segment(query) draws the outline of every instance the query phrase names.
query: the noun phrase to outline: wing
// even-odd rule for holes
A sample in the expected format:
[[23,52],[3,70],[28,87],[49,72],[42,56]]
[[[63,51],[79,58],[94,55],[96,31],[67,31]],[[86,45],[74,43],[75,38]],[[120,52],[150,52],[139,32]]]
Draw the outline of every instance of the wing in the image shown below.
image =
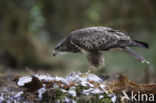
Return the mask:
[[87,50],[96,50],[107,49],[113,46],[118,43],[120,42],[118,41],[123,41],[123,40],[125,41],[130,40],[130,37],[126,35],[125,34],[125,33],[120,31],[111,29],[112,28],[100,27],[89,27],[91,28],[86,28],[77,30],[70,33],[69,38],[71,43],[76,45]]

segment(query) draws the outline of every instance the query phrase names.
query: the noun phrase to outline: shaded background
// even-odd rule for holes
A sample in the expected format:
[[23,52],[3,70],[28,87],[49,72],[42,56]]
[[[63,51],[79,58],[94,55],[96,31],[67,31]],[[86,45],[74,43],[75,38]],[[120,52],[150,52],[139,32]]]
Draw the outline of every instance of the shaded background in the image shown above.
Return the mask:
[[150,78],[155,78],[156,69],[156,44],[155,36],[156,30],[156,1],[154,0],[0,0],[0,75],[7,73],[11,74],[18,73],[24,74],[27,73],[48,73],[52,75],[60,75],[64,76],[68,73],[74,71],[79,71],[86,72],[88,68],[88,64],[85,55],[81,54],[68,54],[56,57],[52,57],[52,51],[54,47],[58,42],[72,31],[76,29],[92,26],[106,26],[121,30],[128,32],[132,39],[139,40],[149,43],[150,49],[148,50],[140,48],[134,48],[134,49],[152,63],[149,66],[145,64],[142,64],[130,57],[123,53],[115,51],[103,52],[105,59],[106,67],[99,72],[102,74],[109,74],[111,75],[120,73],[124,73],[128,74],[131,79],[140,82],[147,82],[151,81]]

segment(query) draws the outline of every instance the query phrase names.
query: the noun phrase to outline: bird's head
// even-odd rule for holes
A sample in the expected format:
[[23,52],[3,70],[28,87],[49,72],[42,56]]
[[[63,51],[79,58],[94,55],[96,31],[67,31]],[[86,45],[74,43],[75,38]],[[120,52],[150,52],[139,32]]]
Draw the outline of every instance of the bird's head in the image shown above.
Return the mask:
[[65,38],[59,42],[54,49],[53,54],[53,56],[55,56],[60,53],[62,53],[68,51],[68,42],[66,38]]

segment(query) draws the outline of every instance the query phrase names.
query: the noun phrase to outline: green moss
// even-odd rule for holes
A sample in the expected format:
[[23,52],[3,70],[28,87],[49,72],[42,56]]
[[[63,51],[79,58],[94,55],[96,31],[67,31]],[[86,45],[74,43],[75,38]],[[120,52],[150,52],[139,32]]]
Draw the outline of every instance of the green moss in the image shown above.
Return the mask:
[[[76,90],[77,96],[75,97],[73,97],[67,93],[62,92],[60,89],[61,88],[57,88],[49,90],[43,95],[43,99],[42,103],[48,103],[46,102],[51,103],[56,103],[59,99],[60,103],[63,103],[63,100],[67,97],[70,99],[77,101],[77,103],[112,103],[111,98],[106,95],[105,93],[101,94],[91,94],[88,96],[82,94],[82,92],[85,88],[85,90],[90,88],[86,87],[85,87],[78,85],[80,86],[76,86],[75,88],[75,92]],[[100,99],[99,97],[101,96],[102,94],[104,97]]]
[[[77,100],[77,103],[112,103],[111,98],[107,97],[105,97],[101,99],[99,99],[99,96],[102,94],[95,94],[93,95],[94,94],[87,96],[82,96],[78,99],[80,100]],[[103,95],[105,95],[104,93]]]
[[88,87],[83,87],[85,86],[78,85],[78,87],[77,85],[75,89],[77,96],[81,96],[82,95],[82,91],[86,89],[88,89]]
[[50,103],[48,102],[52,103],[50,102],[56,103],[58,99],[59,100],[60,100],[61,103],[62,103],[62,100],[66,97],[67,93],[62,92],[59,88],[56,88],[49,90],[43,95],[43,99],[42,102],[47,103],[47,102]]

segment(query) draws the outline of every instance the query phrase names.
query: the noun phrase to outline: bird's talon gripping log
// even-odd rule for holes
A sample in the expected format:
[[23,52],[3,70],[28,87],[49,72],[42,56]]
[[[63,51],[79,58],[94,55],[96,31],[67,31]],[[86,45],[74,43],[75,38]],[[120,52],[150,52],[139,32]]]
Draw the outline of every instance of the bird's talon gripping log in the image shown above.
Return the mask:
[[94,73],[93,72],[90,68],[86,73],[87,77],[90,73]]
[[89,69],[86,74],[89,75],[92,71]]
[[84,73],[83,73],[79,76],[82,77],[88,77],[88,74]]

